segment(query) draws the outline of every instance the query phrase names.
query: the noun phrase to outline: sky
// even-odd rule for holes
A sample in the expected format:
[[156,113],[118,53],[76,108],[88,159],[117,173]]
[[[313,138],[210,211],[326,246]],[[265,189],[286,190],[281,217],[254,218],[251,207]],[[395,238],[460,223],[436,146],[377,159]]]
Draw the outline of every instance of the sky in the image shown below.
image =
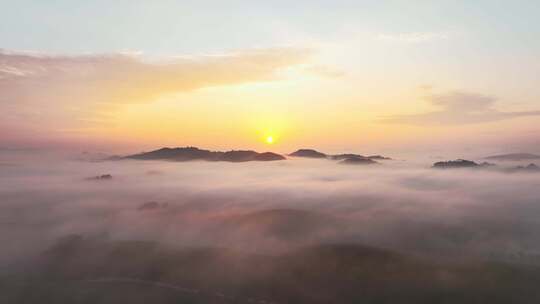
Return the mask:
[[[437,153],[449,151],[506,152],[520,151],[540,152],[540,12],[537,1],[191,1],[0,1],[0,147],[56,147],[110,151],[134,151],[169,146],[196,146],[212,149],[249,149],[288,152],[305,146],[329,152],[397,153],[407,151]],[[265,140],[270,136],[274,139],[271,145]]]

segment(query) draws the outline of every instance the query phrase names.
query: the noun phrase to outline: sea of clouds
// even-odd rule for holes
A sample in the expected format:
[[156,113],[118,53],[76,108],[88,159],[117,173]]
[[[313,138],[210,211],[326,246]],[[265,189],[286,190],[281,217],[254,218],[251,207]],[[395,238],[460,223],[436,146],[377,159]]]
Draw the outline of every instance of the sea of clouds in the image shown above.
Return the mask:
[[[433,257],[510,259],[525,263],[535,263],[540,247],[540,173],[507,173],[494,171],[465,169],[445,170],[432,169],[429,163],[420,164],[403,161],[386,161],[379,165],[367,166],[346,166],[330,160],[289,159],[285,161],[244,163],[139,161],[130,160],[91,162],[47,155],[34,151],[23,156],[19,153],[2,154],[0,165],[0,267],[9,267],[38,255],[60,237],[73,234],[117,240],[150,240],[177,246],[215,246],[270,253],[306,244],[326,242],[352,242]],[[113,179],[93,180],[87,178],[110,173]],[[151,202],[154,208],[140,208]]]

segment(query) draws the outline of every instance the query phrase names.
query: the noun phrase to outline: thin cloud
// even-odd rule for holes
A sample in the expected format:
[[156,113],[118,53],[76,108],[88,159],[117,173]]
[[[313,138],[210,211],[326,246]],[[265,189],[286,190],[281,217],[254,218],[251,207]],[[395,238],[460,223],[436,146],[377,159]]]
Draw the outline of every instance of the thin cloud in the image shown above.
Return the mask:
[[0,50],[0,114],[1,125],[11,125],[25,127],[32,123],[41,127],[48,124],[65,125],[66,121],[80,121],[93,116],[97,107],[104,104],[118,104],[151,102],[164,95],[195,90],[206,87],[225,85],[233,85],[251,82],[276,80],[276,71],[307,62],[312,51],[308,49],[286,48],[271,48],[269,49],[255,49],[216,55],[209,55],[173,57],[158,61],[147,61],[139,54],[127,53],[69,56]]
[[448,32],[406,32],[404,33],[381,33],[376,35],[376,39],[382,41],[392,42],[411,43],[418,43],[436,40],[445,40],[449,39],[450,35]]
[[312,74],[322,77],[329,78],[341,78],[345,76],[347,76],[346,75],[345,71],[330,66],[324,65],[312,65],[305,67],[305,71]]
[[429,95],[426,100],[434,106],[441,108],[441,110],[424,113],[408,115],[396,115],[384,117],[379,122],[386,123],[421,125],[450,125],[471,124],[498,121],[512,118],[530,116],[540,116],[540,111],[501,112],[493,108],[496,99],[492,97],[484,95],[466,92],[456,91],[437,95]]
[[[85,162],[65,161],[60,155],[44,153],[40,150],[21,151],[7,150],[2,156],[6,161],[0,173],[1,222],[7,229],[0,229],[0,241],[8,245],[0,251],[0,266],[26,256],[40,253],[54,240],[65,235],[108,236],[113,240],[152,240],[180,246],[211,246],[247,250],[256,249],[266,252],[319,242],[356,242],[360,244],[433,255],[437,257],[459,253],[461,257],[478,253],[491,257],[522,253],[536,255],[540,249],[537,232],[540,228],[538,202],[540,191],[537,174],[513,174],[491,171],[435,170],[410,163],[391,163],[364,169],[342,166],[330,161],[312,161],[290,160],[283,163],[269,163],[259,166],[252,163],[156,162],[135,161]],[[155,202],[166,207],[140,212],[140,207],[147,202]],[[251,216],[261,210],[292,210],[303,212],[270,212],[275,216]],[[84,178],[109,173],[114,177],[106,181],[89,181]]]

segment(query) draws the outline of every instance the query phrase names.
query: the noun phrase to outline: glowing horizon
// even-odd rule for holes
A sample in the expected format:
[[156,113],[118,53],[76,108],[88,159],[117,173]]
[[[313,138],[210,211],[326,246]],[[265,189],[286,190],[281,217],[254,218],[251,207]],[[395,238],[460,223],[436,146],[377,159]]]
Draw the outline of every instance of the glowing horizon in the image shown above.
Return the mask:
[[[241,5],[229,12],[236,16],[253,16],[249,30],[241,21],[226,22],[219,5],[169,3],[159,6],[147,3],[129,6],[125,3],[111,4],[97,1],[82,8],[65,1],[54,4],[73,8],[73,15],[85,19],[94,18],[105,6],[111,13],[100,27],[87,28],[71,16],[55,13],[47,21],[39,18],[41,13],[50,11],[55,5],[31,2],[17,4],[0,14],[10,32],[0,32],[4,45],[0,52],[0,122],[2,146],[53,146],[78,147],[82,144],[99,149],[118,149],[192,145],[216,149],[238,148],[265,149],[269,147],[268,136],[272,137],[272,150],[287,151],[302,147],[315,147],[328,150],[407,150],[436,148],[540,151],[540,147],[535,139],[540,115],[540,90],[537,85],[539,44],[533,37],[540,32],[540,25],[533,23],[524,26],[504,14],[514,8],[534,20],[536,13],[525,4],[497,7],[486,4],[423,3],[422,8],[404,10],[415,6],[404,0],[391,4],[314,3],[308,16],[300,6],[289,7],[276,2],[276,9],[286,15],[282,20],[265,13],[268,8],[262,4]],[[193,34],[189,29],[214,19],[224,25],[222,36],[205,27]],[[22,38],[30,29],[13,16],[35,20],[35,39],[28,41]],[[189,11],[208,18],[183,20],[179,26],[174,12]],[[331,6],[336,15],[319,22]],[[127,11],[121,26],[114,16]],[[171,30],[167,37],[155,35],[164,28]],[[146,18],[144,30],[138,23],[142,15]],[[187,44],[175,37],[189,37]],[[85,39],[85,32],[94,38]],[[487,9],[492,15],[481,13]],[[67,39],[49,39],[55,36]]]
[[227,1],[73,0],[0,0],[0,226],[0,304],[94,303],[98,304],[231,303],[319,304],[328,303],[501,303],[530,304],[540,297],[540,200],[540,1],[444,0],[231,0]]

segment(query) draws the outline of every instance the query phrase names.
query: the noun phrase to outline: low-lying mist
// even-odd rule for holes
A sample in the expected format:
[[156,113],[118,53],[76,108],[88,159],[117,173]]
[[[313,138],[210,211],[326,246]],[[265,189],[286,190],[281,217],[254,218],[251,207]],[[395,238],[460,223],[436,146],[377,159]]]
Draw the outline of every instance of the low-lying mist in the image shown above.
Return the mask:
[[[36,157],[4,160],[0,166],[0,241],[3,245],[0,257],[2,267],[10,267],[40,254],[60,237],[73,235],[114,240],[133,240],[156,241],[170,246],[231,248],[249,252],[276,254],[306,245],[324,243],[353,243],[390,249],[422,256],[460,258],[484,258],[534,263],[540,251],[540,174],[506,173],[467,169],[435,170],[429,165],[411,165],[404,161],[386,161],[379,165],[365,166],[338,165],[335,161],[294,159],[272,162],[226,163],[218,162],[115,161],[89,162]],[[113,178],[90,178],[109,173]]]
[[380,164],[345,165],[333,160],[292,158],[281,161],[233,163],[196,161],[190,162],[123,160],[91,162],[33,151],[26,153],[14,151],[0,157],[0,303],[93,303],[102,304],[133,303],[397,303],[512,303],[537,303],[540,297],[537,286],[540,279],[540,173],[490,169],[433,169],[430,164],[397,160],[381,160]]

